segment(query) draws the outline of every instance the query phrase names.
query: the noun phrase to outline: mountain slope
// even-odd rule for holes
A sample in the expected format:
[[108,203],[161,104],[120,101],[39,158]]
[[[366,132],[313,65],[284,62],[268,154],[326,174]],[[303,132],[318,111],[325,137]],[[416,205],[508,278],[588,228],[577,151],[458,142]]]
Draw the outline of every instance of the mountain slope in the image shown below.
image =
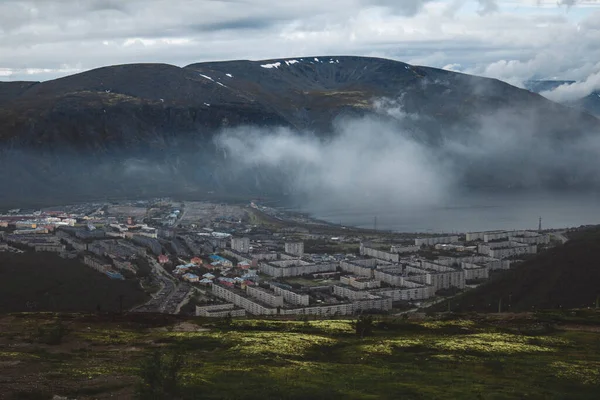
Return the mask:
[[[573,107],[587,112],[600,118],[600,92],[596,91],[582,98],[572,102],[565,103],[565,105]],[[564,84],[570,85],[577,81],[563,80],[531,80],[525,82],[525,87],[529,90],[535,93],[540,93],[546,91],[552,90]]]
[[401,98],[406,113],[418,113],[432,119],[432,126],[472,123],[474,118],[503,109],[518,113],[525,108],[539,120],[547,121],[556,134],[570,134],[573,127],[590,128],[599,124],[583,113],[557,105],[527,91],[518,89],[503,82],[424,67],[416,67],[390,60],[359,57],[314,57],[282,60],[217,62],[193,64],[183,68],[162,64],[137,64],[106,67],[51,81],[35,84],[15,91],[14,84],[0,85],[0,99],[6,99],[0,106],[0,139],[11,144],[32,147],[73,146],[91,148],[105,148],[125,146],[135,149],[141,140],[168,142],[169,134],[208,136],[220,127],[244,124],[280,125],[324,131],[330,130],[332,121],[340,114],[362,115],[373,110],[373,100],[382,97]]
[[[257,171],[241,180],[233,180],[229,162],[213,142],[214,137],[225,128],[241,126],[284,127],[326,138],[335,134],[338,122],[347,118],[375,118],[411,135],[414,141],[439,149],[450,139],[468,142],[481,131],[491,127],[522,136],[562,142],[600,131],[600,121],[586,113],[554,103],[538,95],[500,81],[378,58],[326,56],[257,61],[229,61],[192,64],[182,68],[165,64],[136,64],[105,67],[46,82],[0,83],[0,185],[13,190],[0,193],[0,197],[12,201],[30,197],[35,193],[52,200],[64,193],[76,196],[161,194],[192,190],[231,190],[262,193],[279,190],[273,182],[290,180],[286,176],[273,177]],[[482,183],[506,187],[505,179],[497,183],[478,167],[467,167],[467,181],[476,186]],[[512,167],[503,176],[513,176]]]
[[[535,309],[582,308],[593,307],[600,292],[600,268],[597,261],[600,257],[600,227],[596,227],[575,234],[572,240],[561,246],[540,254],[513,270],[507,271],[499,278],[481,286],[450,302],[453,311],[466,311],[497,312],[500,298],[503,306],[503,310],[517,312]],[[437,306],[440,311],[447,309],[447,304]]]

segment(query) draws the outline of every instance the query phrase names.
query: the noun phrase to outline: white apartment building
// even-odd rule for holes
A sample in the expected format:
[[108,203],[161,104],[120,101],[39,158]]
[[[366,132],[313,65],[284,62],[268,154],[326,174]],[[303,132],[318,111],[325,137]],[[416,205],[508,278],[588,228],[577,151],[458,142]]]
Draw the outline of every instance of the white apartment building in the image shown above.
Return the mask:
[[224,287],[217,284],[212,284],[212,293],[217,297],[244,309],[249,313],[253,315],[277,315],[277,309],[268,305],[247,297],[243,291]]
[[83,260],[86,265],[100,272],[104,273],[112,268],[113,267],[109,264],[99,259],[92,256],[86,255],[84,255],[84,259]]
[[462,262],[461,267],[465,273],[465,280],[484,279],[489,279],[489,268],[481,265]]
[[472,255],[474,256],[458,257],[443,257],[436,260],[435,262],[442,265],[449,266],[455,265],[459,265],[464,262],[467,263],[476,264],[487,267],[491,270],[505,269],[509,269],[511,264],[510,260],[502,260],[482,255]]
[[371,257],[390,262],[398,263],[400,257],[398,253],[394,253],[388,252],[381,250],[375,249],[371,247],[367,244],[361,243],[360,246],[360,254],[363,256],[367,256]]
[[420,246],[414,245],[392,245],[390,251],[392,253],[400,253],[398,254],[412,253],[420,251]]
[[517,230],[513,231],[505,231],[489,232],[485,233],[483,238],[484,242],[488,242],[503,239],[508,239],[514,236],[523,236],[527,234],[528,232],[524,230]]
[[459,237],[456,235],[451,236],[438,237],[422,238],[415,238],[415,245],[420,247],[421,246],[433,246],[437,244],[455,243],[459,241]]
[[196,316],[209,317],[217,317],[221,318],[226,317],[242,317],[246,316],[246,311],[241,308],[235,308],[234,303],[225,303],[227,304],[222,304],[207,306],[196,306]]
[[550,243],[550,235],[544,234],[538,234],[534,232],[527,232],[527,234],[522,236],[512,236],[511,239],[512,241],[527,244],[545,245]]
[[351,286],[360,290],[364,290],[377,288],[381,286],[381,282],[378,280],[365,278],[361,277],[351,276],[341,276],[339,281],[343,284]]
[[281,315],[308,315],[327,316],[348,315],[352,315],[355,309],[352,303],[339,303],[335,304],[319,305],[316,306],[286,309],[281,309],[280,312]]
[[389,262],[376,259],[360,259],[362,260],[344,261],[340,261],[340,268],[345,272],[363,277],[369,278],[373,278],[373,274],[375,269],[382,268],[393,265]]
[[304,255],[304,243],[300,241],[296,242],[286,242],[285,245],[285,253],[291,254],[296,256],[301,257]]
[[512,241],[504,241],[500,242],[490,242],[478,245],[478,253],[499,259],[526,254],[533,254],[537,253],[537,245],[530,245]]
[[499,248],[490,250],[489,254],[491,257],[498,258],[502,259],[503,258],[528,254],[537,254],[537,245],[524,245],[522,246],[518,246],[506,248]]
[[240,238],[233,238],[232,236],[231,241],[231,249],[240,253],[249,253],[250,249],[250,239],[246,237]]
[[283,296],[275,294],[275,293],[263,288],[255,286],[247,286],[246,293],[250,296],[262,302],[274,307],[283,307],[284,303],[284,299]]
[[273,284],[269,285],[276,295],[282,296],[285,302],[295,305],[300,306],[309,306],[310,297],[308,294],[302,293],[297,293],[294,291],[283,288]]
[[432,286],[421,284],[409,281],[406,281],[404,286],[392,288],[382,288],[371,291],[372,294],[388,297],[393,301],[410,301],[427,299],[433,297],[435,294],[435,288]]
[[376,296],[371,297],[371,298],[354,301],[352,304],[354,308],[354,312],[360,311],[375,310],[388,311],[392,309],[392,299],[388,297]]
[[422,260],[421,267],[405,266],[405,272],[408,274],[407,279],[417,282],[433,286],[435,291],[452,287],[456,287],[462,289],[465,287],[465,274],[463,270],[458,270],[429,262],[423,261]]
[[335,285],[333,288],[333,293],[338,296],[348,299],[352,301],[367,299],[375,297],[366,291],[361,291],[356,289],[349,286]]
[[284,277],[298,276],[316,273],[327,272],[333,272],[337,270],[338,262],[332,263],[315,264],[303,260],[295,259],[290,260],[285,260],[266,262],[261,262],[259,265],[259,270],[263,273],[277,278]]
[[62,244],[53,242],[49,242],[45,243],[35,244],[34,249],[35,252],[53,252],[60,253],[65,251],[66,250],[66,246]]
[[403,286],[405,282],[404,272],[401,266],[382,268],[374,271],[374,278],[379,281],[386,283],[392,286]]

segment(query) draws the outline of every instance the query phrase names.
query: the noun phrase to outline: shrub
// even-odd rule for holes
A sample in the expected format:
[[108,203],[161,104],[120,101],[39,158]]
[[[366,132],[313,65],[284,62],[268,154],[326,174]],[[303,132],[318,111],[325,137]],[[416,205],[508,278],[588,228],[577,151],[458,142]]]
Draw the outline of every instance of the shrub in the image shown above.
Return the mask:
[[36,339],[39,343],[43,343],[49,345],[60,345],[62,342],[64,337],[67,335],[68,331],[66,327],[59,318],[55,322],[47,325],[38,326],[36,334]]
[[371,336],[373,332],[374,323],[372,315],[360,315],[357,319],[353,324],[355,331],[356,335],[362,338],[366,336]]
[[139,374],[141,381],[138,385],[136,392],[137,398],[147,400],[159,400],[171,398],[176,395],[180,388],[181,382],[181,371],[185,363],[185,359],[181,350],[177,350],[167,354],[164,354],[156,350],[142,360],[139,370]]

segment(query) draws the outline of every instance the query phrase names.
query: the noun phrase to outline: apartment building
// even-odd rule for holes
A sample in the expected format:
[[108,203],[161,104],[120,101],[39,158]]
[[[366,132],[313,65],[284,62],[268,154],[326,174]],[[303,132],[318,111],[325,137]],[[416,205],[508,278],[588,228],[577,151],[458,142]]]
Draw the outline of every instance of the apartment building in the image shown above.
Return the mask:
[[488,279],[489,277],[489,267],[476,264],[462,262],[461,267],[465,273],[465,280]]
[[411,301],[427,299],[433,297],[435,294],[435,288],[432,286],[409,281],[405,281],[404,285],[400,287],[388,288],[382,288],[370,291],[372,294],[382,296],[388,297],[393,301]]
[[261,287],[255,286],[247,286],[246,292],[249,296],[254,298],[273,307],[283,307],[284,303],[284,297]]
[[403,286],[405,282],[404,270],[402,266],[394,266],[392,267],[385,267],[374,271],[374,278],[379,281],[386,283],[392,286]]
[[242,238],[231,238],[231,249],[240,253],[249,253],[250,249],[250,240],[247,236]]
[[400,258],[399,254],[376,249],[371,247],[368,244],[362,243],[360,245],[360,255],[365,256],[371,257],[389,262],[398,263]]
[[353,302],[357,300],[361,300],[366,299],[373,297],[369,292],[365,291],[358,290],[349,286],[341,285],[342,284],[333,286],[333,291],[334,295],[342,297],[349,300]]
[[410,265],[405,266],[405,271],[408,275],[407,278],[418,283],[430,285],[434,287],[435,291],[452,287],[456,287],[462,289],[465,287],[465,273],[463,270],[459,270],[426,261],[421,261],[421,267],[409,266]]
[[282,296],[285,302],[293,305],[302,306],[308,306],[310,301],[310,296],[304,293],[300,293],[293,291],[291,287],[288,288],[281,284],[271,283],[270,286],[276,295]]
[[381,282],[379,280],[353,276],[341,276],[339,281],[343,284],[348,285],[360,290],[364,290],[377,288],[381,286]]
[[459,238],[456,234],[452,236],[437,237],[421,238],[415,238],[415,246],[435,246],[436,244],[440,244],[455,243],[459,241]]
[[527,254],[533,254],[537,253],[537,245],[530,245],[513,241],[502,241],[500,242],[490,242],[478,245],[478,252],[493,258],[501,259],[509,257]]
[[277,315],[277,308],[273,307],[258,300],[249,298],[244,291],[234,288],[227,288],[218,284],[212,284],[212,293],[217,297],[244,309],[248,313],[254,315]]
[[295,241],[297,242],[286,242],[285,245],[285,253],[291,254],[296,256],[301,257],[304,255],[304,243],[300,241]]
[[113,268],[111,264],[104,261],[93,256],[85,255],[84,256],[83,262],[88,266],[100,272],[105,273],[107,272],[105,271],[109,271]]
[[298,276],[316,273],[327,272],[332,272],[337,271],[338,263],[328,263],[316,264],[297,259],[290,260],[285,260],[266,262],[261,262],[259,265],[259,270],[263,273],[277,278],[284,277]]
[[406,254],[407,253],[414,253],[420,251],[420,246],[414,245],[392,245],[390,251],[392,253]]
[[374,271],[377,269],[393,265],[389,262],[377,259],[360,259],[362,260],[344,261],[340,261],[340,268],[345,272],[363,277],[370,278],[374,278]]
[[319,305],[308,307],[281,309],[280,312],[281,315],[306,315],[327,316],[331,316],[352,315],[355,310],[355,306],[351,303],[337,303],[335,304]]
[[35,244],[34,247],[34,251],[37,252],[53,252],[60,253],[65,251],[66,250],[66,246],[62,244],[54,242],[46,242],[48,243],[43,243]]
[[222,304],[206,306],[196,306],[196,316],[209,317],[217,318],[232,317],[242,317],[246,316],[246,311],[242,308],[236,308],[233,303],[225,303],[227,304]]

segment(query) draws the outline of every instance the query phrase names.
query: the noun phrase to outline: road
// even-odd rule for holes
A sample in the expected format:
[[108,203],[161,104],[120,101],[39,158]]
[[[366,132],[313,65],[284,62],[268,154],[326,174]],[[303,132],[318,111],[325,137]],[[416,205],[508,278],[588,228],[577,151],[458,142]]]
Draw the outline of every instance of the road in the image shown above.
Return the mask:
[[154,278],[158,281],[160,288],[152,297],[148,302],[140,306],[133,308],[132,311],[139,312],[165,312],[165,309],[169,308],[169,300],[174,296],[177,291],[178,285],[174,282],[172,277],[163,269],[153,257],[148,256],[148,260],[151,267]]

